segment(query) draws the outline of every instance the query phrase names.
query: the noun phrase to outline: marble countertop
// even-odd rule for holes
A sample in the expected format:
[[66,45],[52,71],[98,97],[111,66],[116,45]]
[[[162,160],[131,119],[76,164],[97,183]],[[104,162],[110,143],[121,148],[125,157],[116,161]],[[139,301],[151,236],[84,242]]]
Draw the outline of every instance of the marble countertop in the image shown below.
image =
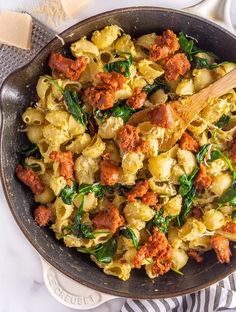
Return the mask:
[[[8,207],[0,184],[0,209],[1,213],[0,220],[0,227],[1,231],[0,240],[0,248],[1,252],[0,263],[0,279],[1,283],[0,290],[0,312],[57,312],[69,312],[75,311],[64,306],[57,302],[49,293],[45,286],[43,281],[41,264],[39,256],[26,239],[17,226],[12,216]],[[98,13],[120,7],[140,5],[152,5],[179,8],[179,9],[200,2],[197,0],[184,0],[180,1],[168,0],[163,1],[155,0],[114,0],[110,1],[104,0],[92,0],[89,6],[81,12],[80,16],[75,20],[67,20],[56,30],[61,31],[71,25],[78,21]],[[6,1],[0,0],[0,10],[5,9],[13,9],[24,10],[30,12],[30,8],[36,0],[16,0]],[[93,312],[115,312],[119,311],[125,299],[120,298],[114,299],[92,310],[86,310]],[[231,15],[234,25],[236,25],[236,1],[234,0],[231,9]],[[95,5],[95,2],[100,5]]]

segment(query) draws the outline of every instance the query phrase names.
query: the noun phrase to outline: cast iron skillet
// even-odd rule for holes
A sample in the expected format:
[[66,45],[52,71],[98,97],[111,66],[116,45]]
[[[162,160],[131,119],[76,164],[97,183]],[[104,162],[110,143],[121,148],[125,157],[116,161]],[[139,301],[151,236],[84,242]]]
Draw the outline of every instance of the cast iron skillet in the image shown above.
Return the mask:
[[[3,122],[1,130],[1,177],[6,198],[14,218],[27,238],[44,259],[61,272],[82,284],[102,292],[125,297],[140,298],[164,298],[182,295],[202,289],[218,281],[233,272],[236,266],[236,249],[232,248],[233,257],[230,264],[226,265],[219,264],[213,251],[208,253],[203,264],[196,264],[190,260],[187,266],[183,268],[184,277],[172,272],[151,281],[142,270],[134,270],[129,280],[125,282],[121,281],[114,277],[106,275],[85,254],[79,254],[75,249],[67,248],[60,242],[55,239],[54,234],[51,230],[38,227],[33,219],[33,210],[35,206],[30,190],[17,180],[14,173],[18,158],[16,151],[19,146],[25,142],[25,135],[17,131],[22,123],[21,118],[22,113],[35,97],[35,85],[40,75],[48,71],[47,62],[50,51],[54,50],[58,51],[62,49],[59,39],[54,39],[44,48],[40,52],[31,63],[12,73],[5,81],[2,86],[0,98],[2,110]],[[152,32],[159,33],[168,28],[177,32],[182,31],[198,39],[200,47],[212,51],[223,60],[236,61],[236,37],[222,28],[204,19],[179,11],[153,7],[134,7],[125,9],[120,9],[101,14],[88,19],[73,26],[61,34],[67,46],[85,35],[89,35],[96,29],[100,29],[109,24],[116,24],[121,26],[125,32],[135,37]]]

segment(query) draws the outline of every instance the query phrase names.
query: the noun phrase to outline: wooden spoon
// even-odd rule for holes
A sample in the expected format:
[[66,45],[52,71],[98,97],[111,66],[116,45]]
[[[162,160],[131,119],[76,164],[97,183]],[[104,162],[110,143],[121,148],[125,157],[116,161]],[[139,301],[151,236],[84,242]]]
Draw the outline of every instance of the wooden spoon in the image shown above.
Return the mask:
[[[221,96],[231,89],[236,87],[236,68],[235,68],[224,76],[207,87],[192,95],[180,101],[176,101],[168,103],[168,105],[171,105],[173,109],[175,123],[168,128],[166,128],[164,140],[160,144],[160,150],[163,151],[169,150],[181,137],[184,132],[188,126],[192,121],[201,111],[207,104],[211,103],[212,100]],[[148,113],[158,107],[160,105],[156,105],[149,108],[143,110],[132,115],[128,122],[130,124],[136,126],[141,123],[149,120]]]

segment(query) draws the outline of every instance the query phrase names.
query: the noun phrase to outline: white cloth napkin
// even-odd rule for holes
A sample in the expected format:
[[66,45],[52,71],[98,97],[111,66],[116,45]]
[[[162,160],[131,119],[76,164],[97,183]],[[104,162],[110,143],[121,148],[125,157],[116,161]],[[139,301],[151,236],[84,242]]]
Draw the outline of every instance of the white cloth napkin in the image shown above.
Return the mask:
[[167,299],[153,300],[136,300],[128,299],[125,303],[120,312],[203,312],[226,311],[236,311],[236,273],[233,274],[221,281],[213,285],[208,288],[202,290],[191,294],[174,298]]

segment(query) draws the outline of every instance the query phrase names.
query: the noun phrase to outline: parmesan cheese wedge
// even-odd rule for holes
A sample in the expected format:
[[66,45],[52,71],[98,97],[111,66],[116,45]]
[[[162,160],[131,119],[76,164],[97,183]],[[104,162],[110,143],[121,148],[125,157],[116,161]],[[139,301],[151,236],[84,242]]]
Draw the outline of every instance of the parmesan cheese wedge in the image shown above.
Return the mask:
[[0,43],[6,44],[12,46],[24,49],[31,49],[32,24],[32,19],[29,14],[10,11],[2,11],[0,14]]
[[64,11],[67,16],[71,18],[74,18],[78,15],[82,8],[90,2],[89,0],[61,0],[61,3]]

